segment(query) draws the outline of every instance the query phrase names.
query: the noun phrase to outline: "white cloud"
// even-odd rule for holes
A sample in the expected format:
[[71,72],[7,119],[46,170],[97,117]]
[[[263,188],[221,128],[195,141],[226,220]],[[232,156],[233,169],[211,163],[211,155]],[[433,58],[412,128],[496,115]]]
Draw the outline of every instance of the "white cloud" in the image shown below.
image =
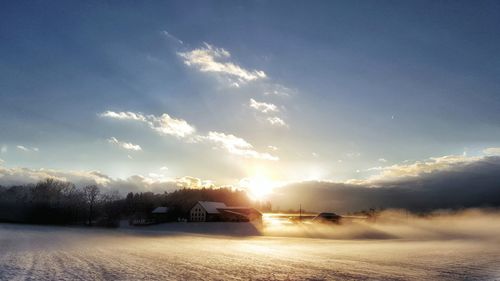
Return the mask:
[[319,154],[315,152],[312,152],[311,155],[316,158],[320,157],[319,156]]
[[86,185],[87,184],[93,184],[106,185],[112,181],[108,176],[104,175],[97,171],[64,171],[49,169],[35,169],[21,168],[17,167],[13,168],[0,167],[0,184],[5,186],[32,183],[49,178],[65,181],[70,181],[76,184]]
[[8,147],[6,145],[2,145],[0,149],[0,153],[4,154],[5,153],[8,151]]
[[289,97],[290,96],[296,92],[296,91],[282,85],[281,84],[273,83],[274,84],[267,85],[267,89],[264,90],[264,95],[269,96]]
[[212,181],[208,180],[201,180],[201,179],[189,176],[183,176],[185,177],[178,178],[175,180],[178,187],[185,188],[194,188],[198,189],[201,188],[212,188],[216,187]]
[[193,188],[216,187],[212,181],[208,180],[204,180],[188,176],[177,178],[170,178],[150,172],[148,176],[136,175],[131,176],[125,179],[115,179],[98,171],[66,171],[50,169],[32,169],[16,167],[17,168],[7,168],[0,165],[0,186],[8,186],[26,184],[32,184],[45,179],[50,178],[63,181],[68,181],[73,183],[78,187],[94,184],[101,186],[106,191],[116,190],[124,194],[128,192],[138,192],[151,191],[161,193],[165,191],[172,191],[181,188]]
[[247,158],[252,158],[276,161],[280,158],[267,153],[263,153],[255,151],[252,145],[243,139],[230,134],[226,134],[217,132],[209,132],[209,134],[204,138],[216,144],[220,147],[224,149],[231,154],[241,156]]
[[127,150],[139,151],[143,150],[142,149],[140,145],[132,144],[133,143],[119,141],[117,138],[113,137],[107,139],[107,141],[112,144],[116,145]]
[[130,120],[139,121],[147,124],[150,128],[163,135],[170,135],[175,136],[181,138],[187,137],[195,132],[195,128],[186,122],[185,120],[173,118],[165,113],[160,116],[150,115],[144,115],[140,113],[128,112],[119,112],[107,111],[99,115],[102,117],[104,117],[122,120]]
[[266,119],[271,125],[281,127],[288,127],[288,126],[285,122],[285,121],[278,117],[269,117]]
[[4,163],[6,162],[2,159],[0,159],[0,165]]
[[273,151],[277,151],[278,149],[278,147],[270,145],[269,144],[268,148]]
[[279,111],[276,105],[269,103],[262,102],[258,102],[252,98],[251,97],[249,104],[250,107],[254,109],[263,113],[276,112],[278,112]]
[[386,163],[388,161],[384,158],[379,158],[378,161],[382,163]]
[[[243,139],[230,134],[211,132],[206,136],[194,134],[195,129],[184,120],[171,118],[168,114],[164,114],[159,117],[152,115],[148,115],[146,116],[140,113],[126,112],[117,112],[107,111],[99,115],[105,117],[123,120],[134,120],[143,122],[149,125],[150,128],[161,134],[173,135],[181,138],[190,137],[185,139],[186,142],[195,143],[205,141],[209,141],[215,143],[230,153],[248,158],[252,158],[268,160],[278,160],[278,158],[267,153],[261,153],[254,150],[251,144],[250,144]],[[117,140],[113,138],[107,141],[117,144],[121,143]],[[134,144],[126,143],[126,146],[130,148],[134,147]],[[122,148],[125,143],[123,143]]]
[[482,157],[469,157],[462,155],[446,155],[448,156],[437,157],[433,157],[423,161],[419,161],[409,164],[399,164],[383,167],[374,167],[367,170],[370,171],[380,171],[380,173],[371,177],[366,180],[357,180],[357,182],[351,182],[349,183],[375,184],[379,182],[384,182],[398,180],[402,178],[415,177],[437,171],[449,170],[458,166],[463,165],[480,160]]
[[169,169],[167,168],[169,167],[163,166],[160,168],[161,171],[165,171]]
[[[186,65],[195,67],[202,72],[211,72],[226,76],[230,78],[235,78],[240,82],[246,82],[266,78],[265,72],[260,70],[247,70],[232,62],[227,60],[232,56],[228,51],[222,48],[217,48],[209,44],[205,43],[203,44],[206,46],[186,52],[179,52],[178,55],[183,58]],[[231,84],[235,82],[233,80]]]
[[500,155],[500,147],[490,147],[492,148],[487,148],[483,150],[483,153],[487,155]]
[[150,121],[150,125],[153,129],[161,134],[168,135],[172,135],[183,138],[195,132],[195,128],[187,123],[185,120],[172,118],[167,114],[162,114],[161,116],[157,117],[150,115],[149,117]]
[[29,149],[24,146],[21,145],[17,145],[16,147],[21,150],[24,151],[29,151]]
[[174,41],[179,44],[183,45],[184,43],[183,41],[179,39],[175,36],[169,33],[168,31],[164,30],[163,29],[162,34],[165,36],[169,39]]
[[17,145],[16,148],[22,151],[27,152],[38,152],[39,150],[39,148],[35,147],[28,147],[21,145]]
[[105,112],[100,114],[101,117],[107,117],[115,119],[126,120],[134,120],[146,122],[147,121],[145,116],[140,113],[128,112],[119,112],[107,111]]

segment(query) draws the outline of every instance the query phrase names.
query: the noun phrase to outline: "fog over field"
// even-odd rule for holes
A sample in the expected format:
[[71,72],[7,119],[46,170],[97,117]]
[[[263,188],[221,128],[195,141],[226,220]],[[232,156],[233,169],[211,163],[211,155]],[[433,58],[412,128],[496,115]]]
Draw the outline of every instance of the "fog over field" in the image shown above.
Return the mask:
[[174,230],[197,232],[204,228],[206,232],[222,227],[227,229],[227,233],[239,229],[244,231],[249,229],[249,225],[236,223],[212,224],[207,228],[200,224],[170,224],[158,225],[152,228],[127,228],[115,230],[0,224],[0,280],[338,280],[366,279],[373,280],[495,280],[500,278],[500,238],[499,213],[471,210],[461,213],[436,215],[426,218],[419,218],[392,211],[383,214],[373,223],[359,221],[337,226],[317,226],[305,224],[284,225],[279,222],[266,221],[261,235],[244,236],[242,232],[234,236],[223,236],[207,233],[182,233]]

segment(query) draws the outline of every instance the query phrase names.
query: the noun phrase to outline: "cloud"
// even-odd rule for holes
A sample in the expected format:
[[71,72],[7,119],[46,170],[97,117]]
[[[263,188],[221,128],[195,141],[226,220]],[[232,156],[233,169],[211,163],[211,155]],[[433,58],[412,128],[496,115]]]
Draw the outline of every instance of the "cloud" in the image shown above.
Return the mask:
[[379,158],[378,161],[382,163],[386,163],[388,161],[384,158]]
[[409,164],[397,164],[385,167],[380,167],[372,168],[372,170],[379,170],[380,173],[371,177],[366,180],[362,180],[361,182],[367,184],[376,185],[382,182],[385,182],[420,176],[426,174],[439,170],[443,171],[453,169],[481,159],[481,157],[469,157],[462,155],[446,155],[448,156],[437,157],[433,157],[423,161],[419,161]]
[[31,147],[31,148],[21,145],[17,145],[16,148],[25,152],[38,152],[39,150],[39,148],[35,147]]
[[165,113],[159,116],[151,115],[144,115],[140,113],[128,112],[120,112],[106,111],[106,112],[99,114],[99,116],[109,118],[121,120],[131,120],[138,121],[142,122],[146,124],[152,129],[158,133],[162,135],[171,135],[179,138],[183,138],[193,134],[196,131],[194,127],[189,124],[184,120],[174,118],[169,115]]
[[291,96],[291,94],[295,92],[295,91],[282,85],[275,83],[270,85],[269,85],[267,89],[264,91],[264,95],[268,96],[272,96],[287,97]]
[[[243,139],[230,134],[226,134],[217,132],[210,132],[206,136],[194,134],[195,130],[193,126],[189,125],[185,120],[172,118],[168,114],[164,114],[158,117],[153,115],[144,115],[140,113],[126,112],[119,112],[107,111],[98,115],[98,116],[122,120],[133,120],[142,122],[148,124],[150,128],[162,135],[173,135],[180,138],[191,137],[185,141],[193,143],[208,141],[216,144],[231,154],[241,156],[247,158],[252,158],[266,160],[278,160],[278,158],[267,153],[261,153],[254,150],[252,145]],[[107,141],[122,146],[124,149],[126,145],[129,149],[141,147],[128,143],[123,143],[114,138],[112,138]]]
[[277,151],[278,149],[278,147],[270,145],[269,144],[268,149],[269,149],[273,151]]
[[0,158],[0,165],[1,165],[6,162],[4,160]]
[[266,119],[269,123],[270,124],[274,126],[281,127],[288,127],[288,126],[285,121],[278,117],[269,117]]
[[135,120],[145,122],[147,122],[146,117],[143,115],[139,113],[129,112],[119,112],[107,111],[105,112],[100,114],[101,117],[105,117],[123,120]]
[[52,169],[47,169],[7,168],[0,165],[0,186],[11,186],[27,184],[33,184],[39,181],[49,178],[64,181],[68,181],[74,183],[77,187],[81,187],[94,184],[102,187],[104,191],[118,191],[123,195],[129,192],[144,192],[148,191],[162,193],[166,191],[170,192],[182,188],[200,188],[217,187],[212,181],[199,179],[194,177],[188,176],[177,178],[170,178],[152,173],[147,176],[139,175],[134,175],[125,179],[113,178],[98,171],[64,171]]
[[142,149],[140,145],[133,144],[128,142],[124,142],[120,141],[114,137],[107,139],[107,141],[112,144],[116,145],[127,150],[139,151],[143,150]]
[[254,109],[263,113],[276,112],[278,112],[279,111],[276,105],[269,103],[262,102],[258,102],[252,98],[251,97],[249,104],[250,107]]
[[[500,207],[500,172],[500,156],[470,157],[470,159],[462,159],[457,156],[444,156],[417,163],[390,168],[391,172],[387,175],[386,170],[382,170],[382,175],[374,179],[357,183],[324,181],[311,181],[291,183],[276,189],[271,200],[273,205],[282,209],[295,208],[299,201],[304,209],[314,211],[325,211],[346,212],[372,208],[405,208],[417,211],[421,211],[450,208],[461,208],[489,206],[494,207]],[[397,177],[393,176],[396,170],[403,171],[396,173]]]
[[185,177],[177,178],[176,180],[176,184],[178,187],[185,188],[193,188],[197,189],[202,188],[214,188],[216,187],[211,180],[202,180],[196,177],[184,176]]
[[3,154],[7,152],[8,151],[8,147],[6,145],[2,145],[0,148],[0,153]]
[[[271,113],[275,113],[280,112],[278,108],[275,104],[263,102],[259,102],[251,98],[249,102],[249,107],[261,113],[266,114]],[[266,117],[265,119],[261,119],[261,117],[258,117],[257,119],[268,123],[273,126],[280,127],[288,127],[288,126],[285,121],[281,118],[276,116],[272,116],[270,117]]]
[[484,149],[483,152],[484,154],[489,155],[500,155],[500,147],[492,147],[490,148]]
[[266,78],[265,72],[261,70],[248,70],[232,62],[228,61],[231,57],[231,54],[226,50],[222,48],[217,48],[207,43],[204,43],[204,47],[185,52],[179,52],[178,55],[183,58],[186,65],[194,67],[203,72],[209,72],[216,73],[231,79],[236,79],[236,81],[231,80],[231,84],[235,83],[239,86],[238,82],[242,83],[256,80]]
[[214,143],[231,154],[241,156],[247,158],[254,158],[258,159],[275,161],[279,160],[279,158],[268,153],[263,153],[255,151],[252,145],[243,139],[230,134],[226,134],[217,132],[209,132],[209,134],[203,138]]
[[29,151],[29,149],[21,145],[17,145],[16,147],[21,150],[24,151]]
[[165,30],[164,29],[161,33],[166,37],[171,40],[179,44],[183,45],[184,43],[183,41],[179,39],[175,36],[169,33],[169,32]]
[[7,186],[32,183],[48,178],[51,178],[64,181],[70,181],[76,184],[82,185],[91,184],[107,185],[111,182],[111,178],[97,171],[63,171],[51,169],[33,169],[14,167],[16,168],[9,168],[0,166],[0,185]]

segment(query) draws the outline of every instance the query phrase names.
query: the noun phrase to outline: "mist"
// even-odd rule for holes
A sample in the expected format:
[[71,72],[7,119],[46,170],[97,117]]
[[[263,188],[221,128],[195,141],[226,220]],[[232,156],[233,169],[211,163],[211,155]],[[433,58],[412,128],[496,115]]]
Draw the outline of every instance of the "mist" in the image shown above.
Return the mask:
[[[214,235],[210,233],[188,233],[158,228],[148,229],[110,229],[0,224],[0,280],[24,279],[27,275],[38,280],[71,279],[107,280],[333,280],[493,280],[500,276],[498,265],[500,261],[499,233],[499,211],[471,209],[458,212],[440,211],[424,217],[415,216],[400,210],[383,211],[374,221],[360,221],[346,222],[340,225],[288,225],[265,224],[260,235],[240,236]],[[225,228],[242,227],[241,223],[225,224]]]
[[492,209],[466,209],[458,211],[446,210],[440,210],[429,213],[424,216],[410,213],[406,210],[390,209],[379,213],[371,219],[356,217],[347,217],[343,219],[341,224],[322,224],[307,222],[296,224],[278,222],[271,222],[264,227],[262,231],[263,235],[274,236],[300,237],[334,239],[393,239],[423,241],[459,239],[486,241],[500,241],[500,224],[494,222],[500,222],[500,211]]

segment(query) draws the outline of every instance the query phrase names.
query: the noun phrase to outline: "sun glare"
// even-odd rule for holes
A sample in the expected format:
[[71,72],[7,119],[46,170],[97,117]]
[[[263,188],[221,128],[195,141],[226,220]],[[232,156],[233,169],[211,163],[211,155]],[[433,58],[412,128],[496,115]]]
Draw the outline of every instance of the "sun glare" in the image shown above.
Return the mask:
[[251,177],[253,178],[248,178],[242,181],[242,185],[247,191],[252,200],[258,201],[265,200],[271,194],[273,189],[275,185],[272,181],[266,178],[262,177]]

